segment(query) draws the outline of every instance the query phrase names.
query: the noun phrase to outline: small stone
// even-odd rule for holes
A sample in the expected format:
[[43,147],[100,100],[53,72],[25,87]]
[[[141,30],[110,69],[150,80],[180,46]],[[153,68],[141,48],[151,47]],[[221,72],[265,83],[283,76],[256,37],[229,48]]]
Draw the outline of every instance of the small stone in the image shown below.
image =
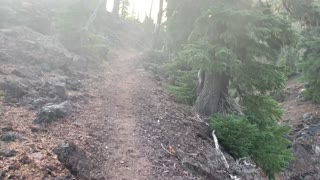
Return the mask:
[[3,127],[2,130],[2,131],[6,132],[10,131],[14,131],[13,130],[12,126],[5,126],[7,127]]
[[32,162],[30,158],[28,156],[24,156],[18,161],[22,164],[30,164]]
[[10,142],[17,141],[15,140],[19,137],[18,136],[16,133],[12,132],[9,132],[5,133],[5,134],[1,136],[1,140],[6,142]]
[[20,168],[20,164],[19,163],[15,163],[11,165],[7,168],[10,170],[19,170]]
[[39,163],[43,158],[43,156],[41,152],[36,152],[38,153],[34,153],[30,155],[31,160],[32,159],[37,163]]
[[62,85],[55,85],[54,88],[55,93],[53,94],[55,94],[59,97],[61,98],[65,98],[66,96],[66,91],[64,86]]
[[12,157],[16,156],[17,152],[18,151],[6,149],[1,149],[0,152],[0,156],[7,157]]
[[70,90],[77,91],[82,87],[82,85],[80,81],[80,80],[75,79],[73,78],[69,78],[71,79],[67,79],[66,82],[66,88]]
[[39,126],[31,126],[30,128],[33,133],[40,132],[45,132],[48,131],[44,128]]
[[317,156],[320,156],[320,146],[313,146],[314,151]]
[[307,120],[312,119],[312,113],[307,113],[303,114],[303,120],[305,121],[309,121]]

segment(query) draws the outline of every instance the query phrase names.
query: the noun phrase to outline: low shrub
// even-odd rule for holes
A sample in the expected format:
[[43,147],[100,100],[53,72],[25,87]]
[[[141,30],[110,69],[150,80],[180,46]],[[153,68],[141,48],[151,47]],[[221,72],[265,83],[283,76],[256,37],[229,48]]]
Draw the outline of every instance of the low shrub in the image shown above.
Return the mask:
[[274,179],[276,173],[278,173],[282,171],[288,167],[289,163],[293,158],[293,152],[291,148],[291,143],[287,137],[289,133],[290,128],[276,124],[267,127],[262,129],[257,125],[249,121],[246,117],[231,115],[217,115],[212,117],[210,124],[211,128],[215,130],[217,136],[220,142],[225,148],[227,152],[228,152],[236,158],[250,157],[266,172],[270,179]]

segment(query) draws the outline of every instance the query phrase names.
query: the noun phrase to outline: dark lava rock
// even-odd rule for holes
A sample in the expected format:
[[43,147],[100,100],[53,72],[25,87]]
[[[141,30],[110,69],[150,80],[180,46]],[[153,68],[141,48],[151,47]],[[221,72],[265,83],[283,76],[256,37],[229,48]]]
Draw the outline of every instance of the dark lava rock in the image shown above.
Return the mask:
[[185,158],[182,159],[182,165],[186,168],[190,170],[195,173],[203,175],[209,177],[211,176],[210,168],[205,166],[193,159],[185,157]]
[[69,112],[70,114],[72,106],[71,103],[68,101],[67,101],[60,104],[53,104],[44,106],[38,114],[38,117],[34,121],[35,124],[45,124],[50,123],[57,120],[57,119],[65,117]]
[[76,91],[80,90],[80,89],[82,86],[81,81],[77,79],[73,78],[69,78],[71,79],[67,79],[66,82],[66,87],[67,89]]
[[90,163],[86,155],[85,151],[81,150],[78,146],[71,142],[67,142],[55,148],[53,151],[58,156],[58,160],[63,164],[64,164],[66,168],[70,170],[71,173],[77,177],[77,179],[81,179],[85,180],[90,178]]
[[22,96],[26,94],[26,88],[22,83],[17,80],[3,80],[5,81],[0,81],[0,90],[2,90],[5,94],[6,101],[12,102],[9,100],[14,99],[18,99],[22,97]]
[[0,156],[7,157],[12,157],[16,156],[17,152],[18,151],[6,149],[0,149]]
[[320,124],[320,116],[317,114],[309,113],[305,113],[303,116],[303,120],[305,124],[314,125]]
[[2,128],[3,133],[4,132],[13,131],[13,127],[11,126],[6,126]]
[[18,161],[22,164],[29,164],[33,161],[27,156],[24,156]]
[[12,132],[6,132],[5,134],[1,136],[1,140],[7,142],[17,141],[15,140],[19,138],[19,137],[16,133]]
[[298,134],[301,136],[306,137],[310,136],[312,137],[317,135],[320,134],[320,124],[316,125],[312,125],[305,128]]
[[58,96],[58,97],[63,99],[66,98],[67,94],[66,96],[66,90],[64,86],[62,85],[57,85],[59,84],[55,85],[54,86],[54,94]]

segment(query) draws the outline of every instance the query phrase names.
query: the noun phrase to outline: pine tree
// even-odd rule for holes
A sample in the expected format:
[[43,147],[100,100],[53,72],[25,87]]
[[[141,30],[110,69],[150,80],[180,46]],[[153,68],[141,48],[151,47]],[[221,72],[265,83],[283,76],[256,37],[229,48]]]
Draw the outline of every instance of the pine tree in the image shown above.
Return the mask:
[[275,66],[282,47],[294,43],[296,39],[295,33],[291,28],[291,24],[285,18],[278,15],[274,15],[268,7],[260,4],[252,5],[252,2],[234,1],[227,0],[214,3],[211,8],[204,12],[202,16],[196,21],[196,25],[189,38],[189,42],[185,47],[181,54],[192,67],[203,71],[204,75],[203,83],[199,90],[199,93],[195,105],[196,108],[201,114],[208,115],[219,112],[226,112],[233,109],[232,105],[228,101],[230,87],[236,91],[236,95],[243,101],[247,98],[257,97],[266,94],[271,91],[284,88],[285,76],[283,69]]
[[[284,88],[287,75],[285,68],[279,67],[278,63],[282,49],[295,44],[298,40],[298,36],[291,23],[282,13],[274,13],[273,6],[264,1],[236,0],[220,0],[212,1],[202,0],[198,1],[186,0],[190,3],[172,0],[168,2],[168,31],[169,37],[174,37],[172,41],[167,42],[168,48],[175,49],[173,53],[177,56],[169,68],[177,74],[178,79],[183,80],[175,91],[183,90],[180,97],[185,97],[185,90],[193,90],[185,88],[188,81],[182,77],[189,73],[193,75],[200,69],[198,76],[202,79],[198,84],[195,103],[196,110],[203,115],[221,114],[238,114],[238,121],[227,121],[228,118],[221,118],[220,124],[215,124],[218,118],[213,118],[213,122],[217,127],[218,137],[230,148],[229,152],[234,153],[239,156],[249,155],[259,164],[272,179],[276,173],[287,167],[292,157],[292,151],[287,148],[291,143],[286,139],[290,129],[279,125],[278,121],[282,115],[282,111],[276,101],[270,97],[270,93]],[[232,123],[240,123],[244,128],[249,127],[253,137],[243,137],[244,146],[240,148],[236,141],[227,140],[228,137],[237,139],[238,131],[229,131],[234,127]],[[264,141],[265,137],[271,140]]]
[[130,6],[129,0],[121,0],[121,17],[124,18],[128,17],[129,11],[128,13],[129,9],[129,4]]

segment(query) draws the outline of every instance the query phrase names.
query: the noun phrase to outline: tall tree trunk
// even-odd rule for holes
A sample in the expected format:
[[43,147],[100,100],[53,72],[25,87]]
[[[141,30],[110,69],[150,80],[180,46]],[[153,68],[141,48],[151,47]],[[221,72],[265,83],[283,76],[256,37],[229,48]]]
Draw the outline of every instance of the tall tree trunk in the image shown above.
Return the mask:
[[152,17],[152,13],[154,0],[152,0],[151,3],[151,5],[149,15],[150,19]]
[[157,23],[155,29],[153,40],[153,47],[154,49],[158,49],[160,44],[160,30],[162,21],[163,13],[163,6],[164,0],[160,0],[159,9]]
[[91,24],[93,23],[97,16],[99,10],[106,0],[99,0],[99,1],[95,8],[93,12],[88,19],[85,25],[84,29],[87,31],[88,31]]
[[198,95],[196,100],[195,107],[196,110],[199,114],[207,116],[223,111],[225,107],[224,107],[226,103],[226,97],[228,94],[228,88],[229,78],[224,74],[203,72],[200,74],[204,73],[203,78],[201,83],[200,81],[197,91],[198,91]]
[[113,9],[112,13],[115,17],[119,17],[120,4],[120,0],[114,0]]

